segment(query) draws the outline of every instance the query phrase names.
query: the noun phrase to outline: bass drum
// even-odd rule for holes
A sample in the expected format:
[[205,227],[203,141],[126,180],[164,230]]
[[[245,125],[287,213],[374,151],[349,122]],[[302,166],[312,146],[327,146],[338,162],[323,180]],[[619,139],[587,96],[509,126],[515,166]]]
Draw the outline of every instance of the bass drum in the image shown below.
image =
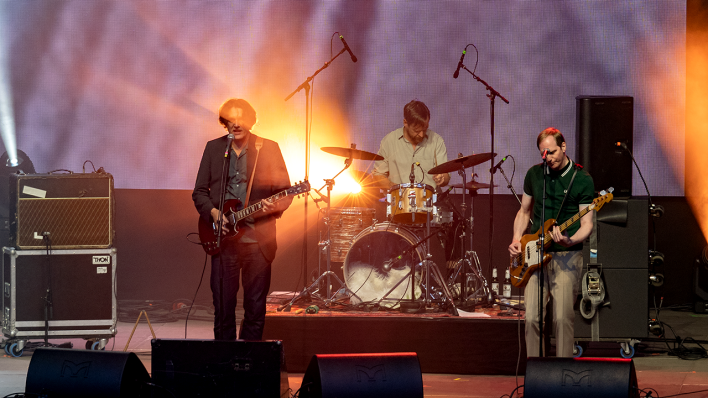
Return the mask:
[[[393,263],[391,261],[420,240],[414,233],[398,224],[385,222],[377,224],[365,229],[354,238],[354,242],[348,252],[343,267],[346,286],[355,294],[350,301],[353,305],[363,302],[379,302],[379,305],[390,308],[398,308],[401,299],[411,299],[411,292],[415,290],[415,297],[419,298],[421,294],[420,284],[421,278],[420,264],[425,257],[423,250],[420,246]],[[415,267],[414,289],[411,288],[410,272],[411,267]]]

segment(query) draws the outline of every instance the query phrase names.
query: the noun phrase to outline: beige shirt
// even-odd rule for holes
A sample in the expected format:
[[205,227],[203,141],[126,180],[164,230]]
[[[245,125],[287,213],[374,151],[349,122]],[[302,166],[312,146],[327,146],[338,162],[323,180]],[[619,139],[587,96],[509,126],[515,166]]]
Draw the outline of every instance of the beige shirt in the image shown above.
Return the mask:
[[393,184],[410,183],[411,165],[416,162],[420,162],[420,167],[415,166],[415,183],[423,183],[436,188],[437,184],[433,181],[433,175],[428,174],[428,170],[447,161],[447,152],[445,144],[441,136],[429,129],[426,132],[426,137],[415,148],[404,136],[403,128],[399,128],[386,135],[382,140],[378,154],[382,156],[385,160],[375,161],[373,174],[379,174],[386,175]]

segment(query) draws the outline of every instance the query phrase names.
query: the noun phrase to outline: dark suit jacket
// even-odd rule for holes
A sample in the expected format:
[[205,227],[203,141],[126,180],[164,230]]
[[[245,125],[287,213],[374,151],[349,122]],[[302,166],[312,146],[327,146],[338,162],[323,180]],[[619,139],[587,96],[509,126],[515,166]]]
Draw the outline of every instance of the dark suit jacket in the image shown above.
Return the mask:
[[[211,210],[219,205],[222,172],[222,164],[227,141],[226,135],[207,142],[201,161],[192,197],[200,216],[211,222]],[[267,198],[290,187],[289,176],[278,144],[272,140],[264,139],[258,160],[249,202],[249,206],[261,200]],[[277,249],[276,236],[276,219],[281,216],[283,212],[255,218],[255,234],[262,252],[268,261],[273,261]],[[252,132],[248,140],[247,171],[250,178],[256,159],[255,143],[256,137]]]

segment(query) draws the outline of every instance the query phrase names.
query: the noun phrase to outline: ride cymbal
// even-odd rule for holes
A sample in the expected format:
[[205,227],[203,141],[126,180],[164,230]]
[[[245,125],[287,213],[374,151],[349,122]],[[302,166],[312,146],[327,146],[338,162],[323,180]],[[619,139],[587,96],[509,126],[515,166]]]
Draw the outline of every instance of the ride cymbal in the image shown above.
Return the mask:
[[498,154],[494,153],[481,153],[458,158],[449,161],[439,165],[429,170],[427,174],[437,174],[448,173],[464,169],[483,163],[494,158]]

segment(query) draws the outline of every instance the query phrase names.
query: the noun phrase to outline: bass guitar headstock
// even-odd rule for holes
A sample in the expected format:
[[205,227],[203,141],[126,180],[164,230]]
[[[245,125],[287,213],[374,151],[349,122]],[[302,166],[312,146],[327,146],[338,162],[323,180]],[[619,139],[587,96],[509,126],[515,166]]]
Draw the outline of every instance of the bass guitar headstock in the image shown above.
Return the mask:
[[615,188],[611,187],[607,189],[607,191],[603,190],[599,192],[599,197],[593,200],[594,210],[598,211],[604,204],[610,202],[613,198],[613,193],[614,189]]

